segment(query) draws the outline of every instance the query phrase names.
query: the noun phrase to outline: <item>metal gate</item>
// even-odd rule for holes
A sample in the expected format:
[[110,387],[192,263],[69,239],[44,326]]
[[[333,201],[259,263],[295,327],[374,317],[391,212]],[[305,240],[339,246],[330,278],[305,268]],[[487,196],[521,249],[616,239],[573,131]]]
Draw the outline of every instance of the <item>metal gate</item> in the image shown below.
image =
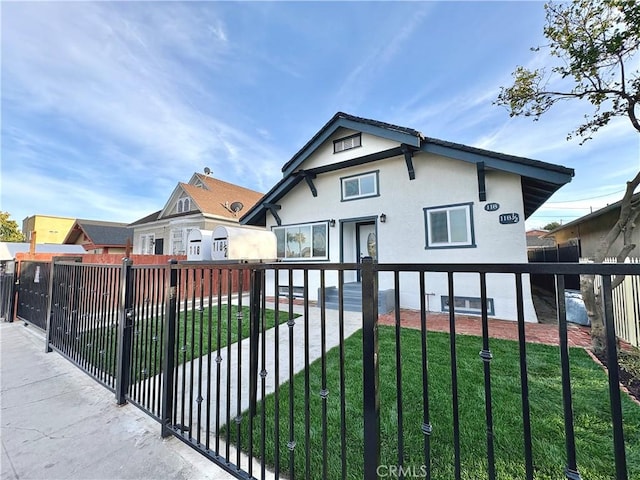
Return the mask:
[[14,283],[14,271],[15,261],[2,261],[0,264],[0,321],[5,321],[9,322],[13,321],[13,314],[15,294]]
[[45,330],[47,322],[47,313],[48,305],[51,262],[35,261],[22,261],[19,267],[19,281],[17,287],[17,310],[16,315],[19,319]]

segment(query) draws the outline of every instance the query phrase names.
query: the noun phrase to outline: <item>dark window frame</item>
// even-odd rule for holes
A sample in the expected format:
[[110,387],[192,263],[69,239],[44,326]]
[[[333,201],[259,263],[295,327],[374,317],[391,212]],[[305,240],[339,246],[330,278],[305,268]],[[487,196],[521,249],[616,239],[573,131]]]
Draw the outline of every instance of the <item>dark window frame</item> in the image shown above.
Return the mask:
[[[351,201],[363,199],[367,198],[380,197],[380,191],[379,170],[373,170],[375,171],[370,171],[351,175],[343,177],[340,177],[340,182],[341,202]],[[374,175],[374,183],[375,189],[374,193],[364,195],[360,194],[356,196],[345,197],[345,181],[357,178],[365,177],[366,176]]]
[[[487,316],[495,316],[495,303],[493,298],[486,298],[487,304]],[[454,306],[455,313],[482,314],[482,308],[476,309],[472,309],[458,308]],[[449,297],[448,295],[441,295],[441,312],[449,312],[449,307],[444,303],[448,301]],[[458,296],[454,296],[454,302],[457,300],[476,300],[481,302],[481,297]]]
[[277,257],[284,262],[290,261],[303,262],[307,261],[312,262],[316,262],[329,261],[330,245],[329,238],[330,234],[329,225],[329,220],[323,220],[325,221],[306,222],[284,225],[275,225],[271,227],[271,231],[275,233],[276,230],[283,230],[285,235],[284,239],[285,243],[285,248],[286,250],[287,236],[287,229],[292,228],[309,226],[311,231],[312,238],[310,240],[310,253],[312,254],[314,249],[313,244],[313,231],[315,226],[323,226],[325,230],[325,256],[308,256],[310,257],[303,256]]
[[[339,153],[353,149],[362,147],[362,143],[361,132],[344,137],[342,137],[333,141],[333,153],[335,154]],[[359,138],[358,144],[347,148],[343,148],[338,150],[336,148],[339,144],[347,140],[354,138]]]
[[[442,249],[465,248],[476,248],[473,209],[474,202],[462,202],[462,203],[439,205],[431,207],[423,207],[425,231],[425,249]],[[446,210],[458,208],[459,207],[466,207],[468,212],[468,221],[469,243],[458,243],[436,244],[430,243],[429,236],[429,213],[435,210]]]

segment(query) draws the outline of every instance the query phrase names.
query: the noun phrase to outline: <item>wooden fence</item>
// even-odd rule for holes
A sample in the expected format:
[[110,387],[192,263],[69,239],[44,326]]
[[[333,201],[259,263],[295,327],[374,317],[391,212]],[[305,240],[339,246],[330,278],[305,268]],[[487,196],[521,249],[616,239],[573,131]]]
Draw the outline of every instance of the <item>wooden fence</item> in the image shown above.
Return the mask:
[[[636,347],[640,349],[640,275],[627,275],[619,286],[613,290],[613,302],[615,326],[616,333],[618,337]],[[624,263],[640,264],[640,258],[635,257],[631,258],[627,257]],[[596,276],[595,281],[595,287],[599,292],[601,283],[601,277]],[[616,257],[607,257],[603,263],[617,263]]]

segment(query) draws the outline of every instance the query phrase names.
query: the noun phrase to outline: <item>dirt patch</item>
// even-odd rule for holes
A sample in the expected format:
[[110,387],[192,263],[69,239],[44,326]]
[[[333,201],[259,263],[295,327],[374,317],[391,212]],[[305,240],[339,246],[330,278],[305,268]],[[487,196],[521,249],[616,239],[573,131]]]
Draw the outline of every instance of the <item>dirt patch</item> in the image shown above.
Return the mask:
[[[618,354],[619,367],[619,382],[638,403],[640,403],[640,352],[632,350],[626,352],[622,351]],[[608,368],[608,363],[605,355],[601,354],[593,354],[605,368]]]
[[532,284],[532,298],[534,306],[539,322],[545,324],[558,324],[557,315],[556,299],[554,292],[551,292],[536,285]]

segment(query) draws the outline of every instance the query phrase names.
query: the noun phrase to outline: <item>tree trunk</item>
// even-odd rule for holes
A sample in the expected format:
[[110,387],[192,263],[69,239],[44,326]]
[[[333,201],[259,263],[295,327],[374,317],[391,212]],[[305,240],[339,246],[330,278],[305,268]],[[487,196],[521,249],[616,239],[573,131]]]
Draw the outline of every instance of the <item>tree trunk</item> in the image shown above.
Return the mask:
[[591,343],[593,352],[599,354],[606,351],[606,336],[601,306],[601,303],[594,287],[595,279],[595,275],[582,275],[580,279],[581,294],[584,302],[588,318],[591,325]]
[[[627,182],[625,194],[620,203],[620,215],[618,220],[607,234],[601,240],[591,260],[595,263],[603,263],[615,241],[622,235],[623,245],[616,257],[618,262],[624,262],[627,256],[635,249],[636,245],[631,242],[633,232],[640,213],[640,199],[633,199],[634,191],[640,184],[640,172],[638,172],[632,181]],[[602,353],[606,351],[606,338],[603,314],[600,295],[594,291],[594,275],[582,275],[580,283],[581,287],[581,292],[589,320],[591,324],[591,332],[592,348],[595,353]],[[616,276],[612,281],[612,289],[619,285],[625,276]]]

